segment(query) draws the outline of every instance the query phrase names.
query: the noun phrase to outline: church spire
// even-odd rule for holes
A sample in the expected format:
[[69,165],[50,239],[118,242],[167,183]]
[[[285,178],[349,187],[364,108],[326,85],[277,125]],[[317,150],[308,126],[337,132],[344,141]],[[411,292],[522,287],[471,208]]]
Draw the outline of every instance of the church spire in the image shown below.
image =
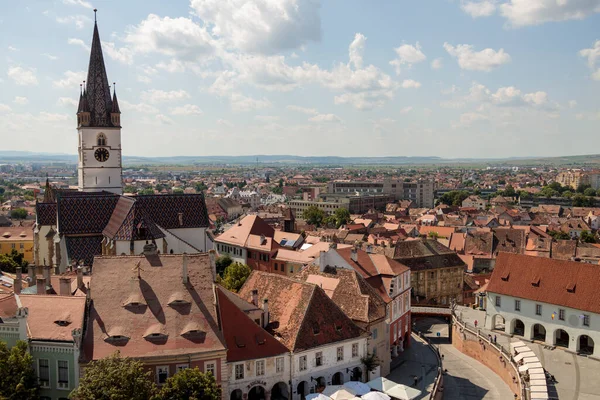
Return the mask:
[[88,70],[87,83],[84,95],[86,98],[90,113],[90,127],[110,127],[114,125],[111,122],[110,113],[112,109],[112,105],[110,89],[108,82],[99,33],[96,19],[95,22]]

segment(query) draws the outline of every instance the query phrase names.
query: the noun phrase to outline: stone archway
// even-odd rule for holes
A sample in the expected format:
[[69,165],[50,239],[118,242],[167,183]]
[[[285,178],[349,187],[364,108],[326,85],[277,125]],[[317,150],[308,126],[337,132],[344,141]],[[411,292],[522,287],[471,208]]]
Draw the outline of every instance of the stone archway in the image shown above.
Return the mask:
[[248,400],[265,400],[266,398],[265,388],[262,386],[258,385],[253,387],[252,387],[249,393],[248,394]]
[[309,385],[307,381],[302,381],[298,384],[296,392],[299,395],[301,400],[305,400],[305,398],[310,392],[310,390]]
[[289,394],[288,385],[284,382],[278,382],[272,387],[271,392],[271,400],[286,400],[289,398]]
[[362,381],[362,370],[360,367],[356,367],[352,369],[351,374],[351,381]]
[[561,329],[557,329],[554,336],[555,340],[555,345],[558,347],[564,347],[568,348],[569,346],[569,339],[570,339],[569,335],[565,330]]
[[241,390],[239,389],[237,389],[233,391],[230,396],[230,400],[242,400],[243,396],[243,394]]
[[316,392],[320,393],[321,392],[324,390],[327,384],[325,378],[321,376],[315,379],[315,386]]
[[533,340],[546,341],[546,330],[544,326],[540,324],[534,324],[532,328],[532,338]]
[[336,372],[332,377],[332,385],[342,385],[344,382],[344,377],[342,373],[340,372]]
[[578,341],[577,345],[578,345],[577,351],[582,354],[589,355],[593,355],[594,351],[594,348],[595,344],[593,339],[587,335],[580,335]]
[[525,330],[525,326],[523,322],[519,319],[515,319],[512,323],[512,328],[511,333],[515,335],[522,336],[524,336]]
[[497,314],[493,316],[492,321],[492,330],[496,330],[505,331],[505,319],[502,315],[498,314]]

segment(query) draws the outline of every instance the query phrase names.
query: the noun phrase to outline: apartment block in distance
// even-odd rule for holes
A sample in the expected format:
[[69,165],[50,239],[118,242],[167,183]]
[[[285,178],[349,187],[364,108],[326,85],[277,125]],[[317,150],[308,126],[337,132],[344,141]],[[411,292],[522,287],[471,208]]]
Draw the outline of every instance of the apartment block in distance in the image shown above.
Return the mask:
[[348,210],[352,214],[360,214],[365,213],[372,209],[380,210],[384,210],[387,203],[395,201],[394,195],[382,193],[354,193],[345,194],[339,193],[329,193],[319,195],[318,199],[313,201],[303,200],[293,200],[288,203],[296,216],[301,216],[306,209],[311,206],[315,206],[322,210],[327,214],[333,214],[338,209],[343,208]]
[[384,179],[383,181],[333,181],[328,183],[327,192],[331,194],[352,194],[356,193],[383,194],[389,194],[394,196],[394,201],[401,200],[411,200],[417,207],[424,208],[429,208],[433,207],[435,186],[433,181],[420,180],[409,182],[405,182],[401,180]]

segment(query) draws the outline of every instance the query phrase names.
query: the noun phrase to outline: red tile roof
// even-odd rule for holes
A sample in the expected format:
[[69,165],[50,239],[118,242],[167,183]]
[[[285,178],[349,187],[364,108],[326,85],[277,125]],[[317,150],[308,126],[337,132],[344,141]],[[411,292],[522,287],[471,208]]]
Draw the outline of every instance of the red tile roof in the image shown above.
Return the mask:
[[[600,314],[600,293],[597,289],[600,285],[600,271],[597,265],[591,264],[506,253],[500,253],[497,258],[495,266],[487,290],[490,292],[542,302]],[[569,287],[574,287],[573,291],[566,290]],[[539,286],[534,284],[539,280]]]
[[[216,290],[220,314],[221,324],[227,348],[227,361],[232,362],[262,358],[271,357],[289,352],[287,348],[270,334],[249,317],[246,313],[236,306],[235,302],[243,299],[238,298],[234,300],[237,296],[223,288],[217,286]],[[248,304],[249,307],[255,307],[251,304]]]
[[[45,295],[39,295],[19,295],[22,306],[29,309],[27,321],[28,332],[29,338],[34,340],[73,341],[72,334],[73,329],[83,329],[86,298],[84,297]],[[64,322],[59,324],[59,320]]]

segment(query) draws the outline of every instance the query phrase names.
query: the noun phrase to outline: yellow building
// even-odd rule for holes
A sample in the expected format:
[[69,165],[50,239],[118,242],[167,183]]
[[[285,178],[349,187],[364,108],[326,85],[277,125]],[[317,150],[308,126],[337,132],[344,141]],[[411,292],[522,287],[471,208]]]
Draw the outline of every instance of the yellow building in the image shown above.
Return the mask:
[[24,254],[24,260],[30,263],[33,263],[33,249],[34,245],[33,238],[33,232],[31,227],[4,227],[0,228],[0,254],[10,254],[14,248],[17,251]]

